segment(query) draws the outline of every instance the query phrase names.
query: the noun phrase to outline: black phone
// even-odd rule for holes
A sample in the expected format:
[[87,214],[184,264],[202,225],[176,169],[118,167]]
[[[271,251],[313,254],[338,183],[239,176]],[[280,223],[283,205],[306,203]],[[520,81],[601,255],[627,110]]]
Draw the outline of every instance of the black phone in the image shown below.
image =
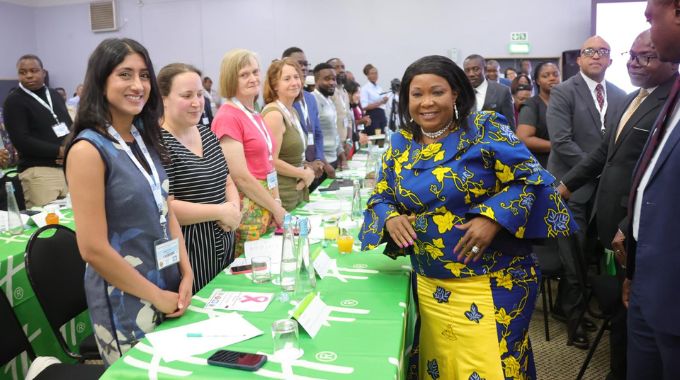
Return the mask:
[[212,365],[244,370],[251,371],[255,371],[262,367],[267,362],[267,356],[263,355],[225,350],[218,350],[207,359],[208,364]]
[[236,266],[232,266],[231,269],[230,268],[232,274],[235,274],[248,273],[252,272],[252,265],[250,264],[245,264],[247,265]]

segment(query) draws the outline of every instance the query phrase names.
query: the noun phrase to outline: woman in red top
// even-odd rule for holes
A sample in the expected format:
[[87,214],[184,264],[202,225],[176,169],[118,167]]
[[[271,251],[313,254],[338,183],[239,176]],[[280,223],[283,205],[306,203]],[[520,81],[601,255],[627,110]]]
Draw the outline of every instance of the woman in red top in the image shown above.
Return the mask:
[[273,165],[273,150],[274,146],[273,135],[259,114],[254,109],[255,100],[260,90],[260,73],[259,64],[254,53],[243,49],[236,49],[228,52],[221,61],[220,76],[220,94],[228,100],[218,111],[213,121],[211,129],[216,135],[229,166],[231,175],[238,188],[242,203],[242,217],[241,224],[236,232],[236,256],[243,252],[243,245],[246,240],[254,240],[264,233],[272,220],[278,225],[282,224],[285,211],[280,202],[278,188],[277,175]]

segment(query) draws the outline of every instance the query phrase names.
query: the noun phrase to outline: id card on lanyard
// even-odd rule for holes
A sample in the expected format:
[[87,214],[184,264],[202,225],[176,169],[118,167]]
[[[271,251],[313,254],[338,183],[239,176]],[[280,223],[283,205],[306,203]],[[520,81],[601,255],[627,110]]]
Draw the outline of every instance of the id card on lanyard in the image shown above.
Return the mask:
[[276,171],[273,166],[273,144],[272,139],[267,129],[262,120],[258,121],[249,110],[248,111],[245,107],[236,97],[231,98],[232,103],[236,105],[242,112],[244,112],[251,122],[257,129],[264,139],[266,143],[268,150],[268,158],[270,163],[272,167],[272,171],[267,174],[267,183],[269,190],[271,190],[278,186],[278,182],[277,175]]
[[156,240],[154,245],[157,267],[160,270],[175,264],[179,263],[179,239],[169,239],[167,231],[168,227],[167,219],[164,212],[164,200],[161,189],[160,177],[143,139],[134,125],[131,128],[131,132],[135,140],[151,170],[151,175],[149,175],[122,137],[110,124],[107,128],[108,133],[115,138],[118,143],[147,181],[150,187],[158,210],[159,220],[163,234],[163,238]]
[[33,98],[50,112],[56,123],[51,127],[53,131],[58,138],[65,136],[70,132],[67,126],[64,122],[60,122],[57,116],[54,111],[50,93],[46,85],[45,88],[45,92],[47,103],[33,92],[27,89],[19,82],[19,87],[27,94]]

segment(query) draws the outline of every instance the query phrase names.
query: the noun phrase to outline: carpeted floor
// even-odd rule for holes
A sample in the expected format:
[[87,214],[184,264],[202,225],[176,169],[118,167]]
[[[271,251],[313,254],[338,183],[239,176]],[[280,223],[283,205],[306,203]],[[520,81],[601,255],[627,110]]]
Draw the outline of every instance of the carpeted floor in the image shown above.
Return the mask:
[[[530,337],[534,353],[537,370],[537,379],[542,380],[575,380],[584,361],[588,351],[566,345],[566,331],[565,324],[549,317],[550,342],[545,340],[542,303],[540,296],[530,326]],[[585,380],[604,380],[609,370],[609,335],[607,331],[600,342],[583,378]],[[590,333],[591,343],[595,338],[597,332]],[[553,291],[558,287],[554,282]]]

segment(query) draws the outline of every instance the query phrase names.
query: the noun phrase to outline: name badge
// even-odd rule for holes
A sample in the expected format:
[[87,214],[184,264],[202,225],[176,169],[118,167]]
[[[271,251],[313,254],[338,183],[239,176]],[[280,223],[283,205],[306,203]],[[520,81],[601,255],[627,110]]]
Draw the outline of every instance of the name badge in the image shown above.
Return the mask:
[[62,137],[68,135],[70,132],[68,128],[64,122],[61,122],[57,124],[52,126],[52,128],[54,132],[57,137]]
[[202,120],[202,124],[205,126],[209,126],[209,118],[207,117],[203,117]]
[[273,189],[278,186],[277,174],[276,171],[271,171],[267,176],[267,183],[268,187],[270,190]]
[[180,256],[179,253],[179,240],[175,239],[169,240],[162,239],[155,242],[155,251],[158,271],[170,266],[179,263]]
[[314,137],[313,133],[308,133],[307,136],[307,145],[310,146],[314,145]]

